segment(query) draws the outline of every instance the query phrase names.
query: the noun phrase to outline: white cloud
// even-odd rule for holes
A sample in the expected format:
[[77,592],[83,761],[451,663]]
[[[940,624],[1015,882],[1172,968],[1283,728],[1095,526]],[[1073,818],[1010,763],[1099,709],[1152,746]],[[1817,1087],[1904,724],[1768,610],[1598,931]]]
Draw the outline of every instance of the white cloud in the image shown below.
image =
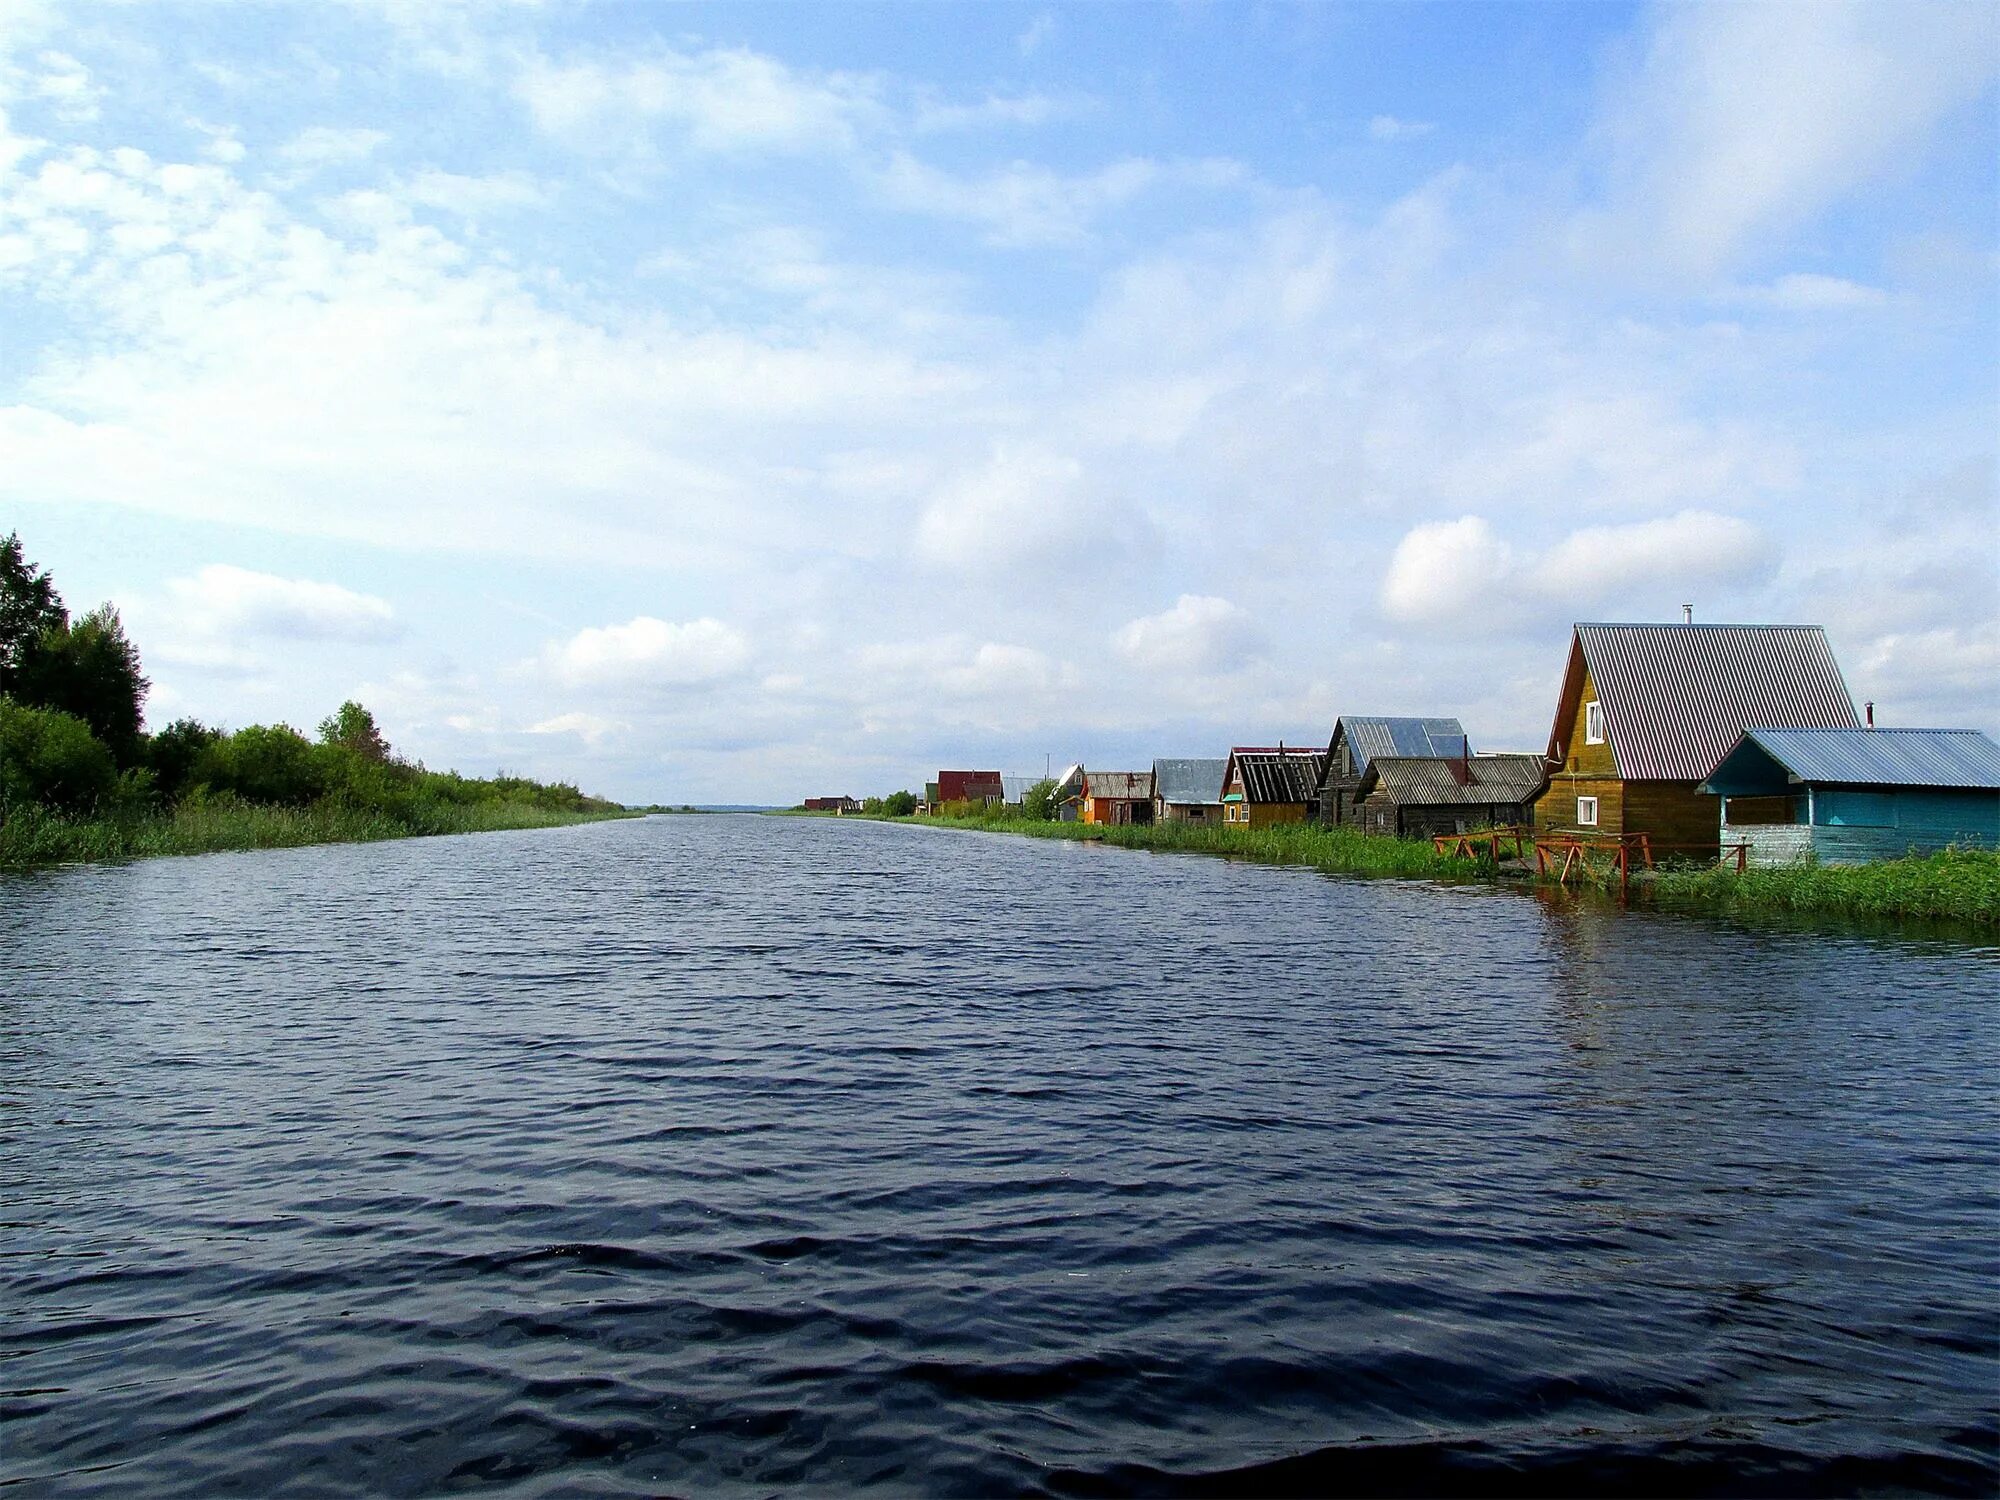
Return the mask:
[[1512,548],[1498,538],[1487,521],[1477,516],[1466,516],[1453,521],[1424,523],[1412,528],[1397,544],[1378,592],[1382,608],[1391,619],[1410,624],[1436,622],[1478,615],[1506,597],[1515,563]]
[[530,726],[526,732],[538,735],[572,735],[592,746],[596,746],[629,730],[631,726],[621,721],[583,712],[569,712],[540,721]]
[[922,162],[905,151],[896,151],[872,176],[873,186],[886,203],[906,210],[984,226],[992,243],[1009,246],[1062,245],[1086,240],[1095,220],[1109,210],[1128,204],[1150,192],[1171,188],[1211,191],[1241,186],[1248,178],[1240,164],[1222,159],[1164,161],[1129,156],[1090,173],[1067,174],[1022,161],[978,176],[960,176]]
[[1016,47],[1021,56],[1026,57],[1033,55],[1056,33],[1058,23],[1054,14],[1048,11],[1039,12],[1016,38]]
[[771,57],[742,48],[684,52],[663,47],[633,60],[556,62],[537,56],[522,72],[516,87],[538,128],[577,148],[600,154],[623,154],[643,145],[646,134],[660,124],[676,127],[695,148],[712,152],[781,151],[813,154],[850,145],[858,126],[876,117],[880,110],[875,83],[857,75],[796,70]]
[[1384,142],[1395,142],[1421,138],[1435,132],[1436,126],[1434,122],[1404,119],[1384,114],[1373,116],[1367,125],[1367,133],[1371,139]]
[[690,686],[715,682],[738,673],[750,661],[750,643],[739,630],[707,616],[679,624],[641,615],[624,624],[584,629],[565,642],[552,644],[543,651],[539,663],[548,674],[572,687],[611,686],[621,687]]
[[203,566],[193,577],[169,580],[165,588],[174,622],[186,631],[223,639],[247,636],[354,642],[387,640],[396,634],[394,611],[388,601],[328,582],[282,577],[224,564]]
[[927,97],[917,105],[912,123],[921,132],[934,132],[999,127],[1034,127],[1081,112],[1090,106],[1087,101],[1058,99],[1040,94],[1006,96],[989,94],[977,103],[957,104]]
[[1170,610],[1132,620],[1113,633],[1112,645],[1128,661],[1161,672],[1215,673],[1236,666],[1255,649],[1258,635],[1244,610],[1222,597],[1182,594]]
[[365,160],[390,139],[384,130],[360,127],[312,126],[306,129],[278,148],[278,156],[291,163],[307,169]]
[[1510,543],[1483,517],[1469,515],[1453,521],[1424,523],[1409,530],[1395,548],[1377,598],[1389,619],[1411,625],[1484,623],[1497,630],[1579,616],[1602,605],[1622,606],[1642,617],[1663,618],[1664,595],[1719,590],[1768,575],[1776,563],[1776,548],[1758,527],[1738,517],[1690,509],[1665,518],[1575,529],[1539,553]]
[[1612,260],[1632,259],[1698,275],[1714,274],[1742,251],[1806,222],[1880,174],[1908,160],[1947,115],[1987,89],[1998,68],[1994,9],[1980,4],[1913,6],[1889,0],[1827,0],[1807,6],[1756,0],[1745,4],[1661,6],[1644,57],[1628,75],[1609,79],[1600,137],[1608,159],[1608,192],[1598,211],[1580,226],[1585,244]]
[[478,218],[497,213],[543,205],[548,196],[536,181],[520,171],[480,175],[464,175],[426,168],[413,174],[394,191],[403,200],[445,210],[465,218]]
[[1745,289],[1737,294],[1737,300],[1770,306],[1789,311],[1841,311],[1884,306],[1891,301],[1890,295],[1881,289],[1834,276],[1816,273],[1792,273],[1780,277],[1768,286]]
[[95,83],[85,65],[66,53],[51,50],[40,53],[26,91],[29,96],[47,102],[58,119],[68,124],[84,124],[97,121],[106,89]]

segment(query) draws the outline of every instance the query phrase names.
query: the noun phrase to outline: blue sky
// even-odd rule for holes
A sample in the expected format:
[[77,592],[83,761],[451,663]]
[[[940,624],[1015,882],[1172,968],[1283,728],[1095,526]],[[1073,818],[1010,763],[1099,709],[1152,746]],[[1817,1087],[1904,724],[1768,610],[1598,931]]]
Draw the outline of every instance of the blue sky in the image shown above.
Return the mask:
[[1985,5],[729,6],[556,5],[56,6],[0,0],[0,515],[78,608],[118,603],[155,679],[150,718],[312,724],[347,696],[369,703],[397,747],[432,764],[563,776],[624,800],[772,800],[913,786],[941,765],[1123,764],[1324,735],[1338,712],[1457,713],[1483,749],[1543,742],[1573,620],[1701,618],[1825,623],[1853,687],[1887,722],[1995,725],[2000,646],[1995,472],[1999,12]]

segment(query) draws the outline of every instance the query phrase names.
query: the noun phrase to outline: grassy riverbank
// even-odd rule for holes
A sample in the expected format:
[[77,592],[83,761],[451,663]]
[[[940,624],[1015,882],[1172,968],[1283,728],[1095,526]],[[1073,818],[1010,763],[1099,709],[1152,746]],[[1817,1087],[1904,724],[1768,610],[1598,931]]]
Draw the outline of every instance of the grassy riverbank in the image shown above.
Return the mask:
[[[1948,851],[1939,855],[1860,866],[1805,866],[1737,872],[1732,868],[1665,871],[1633,879],[1634,899],[1684,910],[1810,913],[1878,917],[1936,919],[2000,928],[2000,852]],[[1398,839],[1306,823],[1245,830],[1212,825],[1101,826],[1004,818],[898,819],[1035,837],[1099,842],[1119,847],[1189,851],[1274,863],[1297,864],[1345,874],[1449,880],[1527,878],[1518,870],[1504,871],[1483,856],[1477,862],[1439,854],[1428,841]]]
[[433,835],[559,826],[636,815],[614,808],[557,808],[524,801],[484,801],[465,804],[430,802],[394,810],[357,806],[329,799],[301,806],[258,805],[228,797],[184,802],[168,810],[135,815],[69,816],[37,809],[19,810],[0,823],[0,869],[346,842],[363,842]]

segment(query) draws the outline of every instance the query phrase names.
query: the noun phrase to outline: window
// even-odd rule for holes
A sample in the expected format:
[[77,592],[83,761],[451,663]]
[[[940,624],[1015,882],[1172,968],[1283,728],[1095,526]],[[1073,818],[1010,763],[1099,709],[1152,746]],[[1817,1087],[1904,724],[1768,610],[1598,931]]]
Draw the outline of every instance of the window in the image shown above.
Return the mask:
[[1600,701],[1592,700],[1585,705],[1585,743],[1590,744],[1602,744],[1605,740],[1603,717]]
[[1577,800],[1577,821],[1579,826],[1596,827],[1599,821],[1598,798],[1593,796],[1579,796]]

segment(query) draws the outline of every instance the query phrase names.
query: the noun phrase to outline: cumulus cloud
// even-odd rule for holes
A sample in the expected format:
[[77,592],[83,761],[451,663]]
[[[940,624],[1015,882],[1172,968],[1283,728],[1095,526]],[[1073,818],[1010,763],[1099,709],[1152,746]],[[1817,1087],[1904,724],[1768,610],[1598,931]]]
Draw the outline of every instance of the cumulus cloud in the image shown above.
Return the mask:
[[738,673],[751,658],[750,644],[740,630],[707,616],[680,624],[641,615],[624,624],[584,629],[566,641],[549,645],[538,660],[548,675],[571,687],[679,687],[712,683]]
[[291,639],[358,642],[386,640],[397,634],[394,612],[388,601],[328,582],[282,577],[224,564],[211,564],[190,577],[170,580],[165,589],[174,622],[185,630],[215,637],[263,636]]
[[1661,593],[1718,589],[1768,575],[1777,563],[1776,548],[1758,527],[1738,517],[1690,509],[1665,518],[1576,529],[1539,553],[1510,543],[1482,516],[1414,526],[1396,545],[1377,597],[1386,617],[1410,625],[1459,624],[1476,621],[1502,626],[1619,604],[1661,618]]
[[1137,665],[1164,672],[1214,673],[1235,666],[1251,653],[1257,644],[1257,634],[1246,612],[1226,598],[1183,593],[1171,609],[1130,621],[1112,635],[1112,644],[1121,656]]
[[528,733],[539,735],[573,735],[590,746],[595,746],[629,729],[631,725],[602,716],[581,712],[569,712],[546,719],[529,726]]

